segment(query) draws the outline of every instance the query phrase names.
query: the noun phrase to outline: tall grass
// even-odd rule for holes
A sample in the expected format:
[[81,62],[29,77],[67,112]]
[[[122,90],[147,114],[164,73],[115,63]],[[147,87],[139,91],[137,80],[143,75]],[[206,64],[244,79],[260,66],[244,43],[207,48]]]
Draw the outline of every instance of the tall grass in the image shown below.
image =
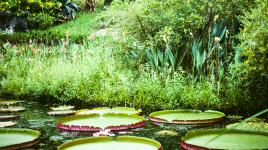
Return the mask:
[[[76,100],[81,100],[93,105],[106,106],[131,106],[144,109],[150,111],[162,109],[191,108],[207,108],[216,109],[219,105],[219,98],[214,94],[212,85],[209,81],[195,82],[189,78],[187,74],[181,70],[173,73],[172,68],[167,68],[160,72],[151,69],[147,64],[139,66],[138,70],[127,67],[122,56],[118,56],[120,53],[120,46],[109,44],[95,47],[96,43],[92,42],[83,45],[64,43],[58,46],[47,47],[34,44],[17,46],[5,45],[7,52],[0,55],[4,58],[1,62],[0,68],[1,76],[1,97],[7,97],[26,98],[30,97],[38,99],[47,97],[59,101],[66,102]],[[94,42],[102,42],[115,43],[110,38],[102,38]]]

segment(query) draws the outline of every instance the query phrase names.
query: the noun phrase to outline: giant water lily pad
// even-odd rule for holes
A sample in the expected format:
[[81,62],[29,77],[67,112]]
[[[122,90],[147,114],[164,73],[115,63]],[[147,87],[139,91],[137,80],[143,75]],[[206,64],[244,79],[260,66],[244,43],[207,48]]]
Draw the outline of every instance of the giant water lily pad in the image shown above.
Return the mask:
[[134,114],[138,115],[141,111],[142,110],[136,110],[135,108],[125,107],[116,107],[112,108],[104,107],[97,107],[99,108],[95,108],[90,110],[86,109],[78,111],[76,114],[79,115],[96,114],[103,114],[110,113],[121,114],[136,115]]
[[25,101],[13,100],[0,100],[0,105],[11,105],[21,103]]
[[9,121],[1,121],[0,123],[0,127],[9,127],[13,126],[17,124],[17,122]]
[[19,116],[17,115],[1,115],[0,117],[0,121],[7,120],[14,120],[19,118]]
[[63,111],[70,110],[74,109],[74,106],[64,105],[63,106],[53,107],[49,108],[52,109],[54,111]]
[[76,111],[72,110],[63,110],[61,111],[51,111],[47,112],[48,115],[59,116],[65,116],[74,115]]
[[0,108],[0,112],[6,113],[11,112],[20,112],[25,110],[25,108],[23,107],[8,107],[6,108]]
[[117,114],[102,114],[104,115],[96,114],[91,114],[89,115],[79,115],[67,117],[62,119],[58,122],[57,126],[59,129],[77,131],[98,131],[107,129],[114,130],[124,130],[128,129],[141,127],[145,125],[145,122],[144,117],[139,116],[135,115]]
[[268,123],[262,122],[247,122],[243,123],[235,123],[227,125],[226,128],[231,129],[236,129],[241,130],[252,131],[267,132],[268,134]]
[[31,146],[38,143],[39,141],[38,139],[40,135],[40,132],[33,130],[28,129],[10,128],[3,128],[1,129],[0,130],[0,149],[6,149],[10,150],[19,149]]
[[127,136],[120,136],[118,137],[113,139],[112,137],[93,137],[80,139],[65,143],[61,145],[58,149],[61,150],[87,150],[85,149],[92,150],[141,150],[163,150],[163,149],[160,143],[154,140],[146,138],[141,137]]
[[182,124],[209,124],[217,122],[223,120],[224,116],[225,116],[224,113],[221,112],[208,110],[203,112],[199,110],[187,110],[181,109],[183,110],[170,110],[154,112],[149,115],[149,119],[154,122],[159,123],[163,123]]
[[180,145],[183,149],[187,149],[191,150],[193,149],[197,150],[212,149],[268,149],[268,133],[249,131],[234,130],[226,129],[219,129],[215,130],[204,130],[188,132],[184,138],[182,138],[181,145]]

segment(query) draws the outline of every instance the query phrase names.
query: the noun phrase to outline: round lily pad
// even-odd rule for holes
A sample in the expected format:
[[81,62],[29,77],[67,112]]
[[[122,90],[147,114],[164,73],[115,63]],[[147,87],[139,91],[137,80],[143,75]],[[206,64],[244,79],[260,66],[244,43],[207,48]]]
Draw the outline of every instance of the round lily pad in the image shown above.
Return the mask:
[[25,108],[23,107],[9,107],[7,108],[0,108],[0,112],[6,113],[11,112],[20,112],[25,110]]
[[4,121],[0,122],[0,127],[9,127],[13,126],[17,124],[17,122],[9,121]]
[[54,111],[63,111],[70,110],[74,109],[74,106],[70,106],[64,105],[63,106],[53,107],[50,108]]
[[49,116],[50,115],[59,116],[63,116],[74,115],[76,111],[72,110],[67,110],[63,111],[51,111],[47,112]]
[[11,105],[24,102],[25,101],[13,100],[0,100],[0,105]]
[[40,135],[40,132],[38,131],[28,129],[10,128],[3,128],[1,129],[0,130],[0,149],[5,149],[12,150],[19,149],[32,146],[38,143],[39,141],[38,139]]
[[1,115],[0,117],[0,121],[7,120],[14,120],[19,118],[19,116],[17,115]]
[[180,110],[170,110],[154,112],[149,115],[149,119],[154,122],[158,123],[162,123],[181,124],[210,124],[218,122],[224,119],[225,114],[221,112],[208,110],[203,112],[199,110],[191,110],[184,109]]
[[58,147],[58,150],[86,150],[84,149],[93,150],[142,150],[163,150],[163,149],[160,143],[154,140],[146,138],[141,137],[129,136],[120,136],[116,138],[108,137],[92,137],[80,139],[69,142],[63,144]]
[[218,129],[214,130],[203,130],[188,132],[184,138],[182,138],[182,140],[180,144],[181,148],[186,149],[192,150],[193,149],[197,150],[212,149],[268,149],[268,133],[249,131],[234,130],[226,129]]
[[135,115],[117,114],[102,114],[104,115],[96,114],[92,114],[88,115],[79,115],[67,117],[60,120],[59,121],[57,125],[57,128],[65,130],[80,131],[99,131],[107,129],[112,130],[123,130],[145,126],[145,122],[144,117],[139,116]]
[[137,115],[142,111],[140,110],[136,110],[135,108],[125,107],[116,107],[112,108],[104,107],[97,107],[99,108],[95,108],[90,110],[86,109],[78,111],[76,114],[76,115],[80,115],[95,114],[104,114],[108,113],[123,114],[133,115]]
[[262,122],[247,122],[243,123],[235,123],[227,125],[226,128],[231,129],[236,129],[241,130],[252,131],[267,132],[268,134],[268,123]]

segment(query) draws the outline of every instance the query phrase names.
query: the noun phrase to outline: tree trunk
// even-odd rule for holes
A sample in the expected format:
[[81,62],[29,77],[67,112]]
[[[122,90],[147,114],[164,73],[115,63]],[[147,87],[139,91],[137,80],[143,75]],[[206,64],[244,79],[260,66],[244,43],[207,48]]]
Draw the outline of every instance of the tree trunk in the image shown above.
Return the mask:
[[86,4],[85,8],[86,10],[91,12],[95,11],[95,0],[86,0]]

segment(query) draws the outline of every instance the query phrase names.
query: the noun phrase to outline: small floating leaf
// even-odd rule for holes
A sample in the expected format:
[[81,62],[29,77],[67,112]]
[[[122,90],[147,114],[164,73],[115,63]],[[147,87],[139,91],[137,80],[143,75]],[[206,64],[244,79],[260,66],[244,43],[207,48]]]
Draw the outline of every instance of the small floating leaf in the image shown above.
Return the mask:
[[163,130],[156,132],[155,135],[160,136],[178,136],[179,135],[176,131],[166,130]]

